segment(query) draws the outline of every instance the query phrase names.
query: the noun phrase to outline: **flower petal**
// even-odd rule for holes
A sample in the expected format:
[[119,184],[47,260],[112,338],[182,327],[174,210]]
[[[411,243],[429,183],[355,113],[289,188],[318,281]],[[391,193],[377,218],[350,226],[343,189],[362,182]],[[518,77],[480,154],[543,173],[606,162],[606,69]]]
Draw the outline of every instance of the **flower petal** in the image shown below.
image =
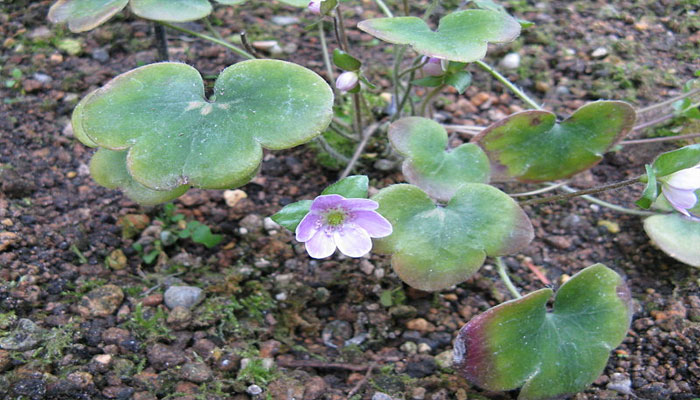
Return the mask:
[[388,236],[392,233],[393,229],[391,223],[375,211],[368,211],[363,210],[359,211],[354,211],[353,213],[354,219],[351,221],[366,231],[370,237],[377,238]]
[[664,195],[671,205],[678,211],[687,216],[689,216],[687,209],[691,208],[697,203],[697,198],[692,190],[685,190],[677,189],[671,186],[667,185],[662,185],[662,191]]
[[347,199],[343,199],[342,206],[346,209],[350,211],[357,210],[376,210],[379,206],[377,202],[373,200],[360,198],[351,198]]
[[334,252],[336,248],[333,236],[328,235],[324,230],[319,230],[311,239],[305,242],[305,246],[308,253],[310,257],[319,259],[324,258],[331,256]]
[[335,194],[330,195],[322,195],[315,198],[310,208],[311,211],[322,212],[330,208],[338,207],[342,203],[344,199],[342,196]]
[[296,229],[296,240],[300,242],[305,242],[311,239],[321,227],[320,221],[322,217],[316,213],[310,212],[305,216],[299,224]]
[[368,233],[363,229],[357,226],[350,224],[348,224],[343,226],[341,230],[335,231],[333,234],[333,238],[340,251],[344,254],[350,257],[360,257],[368,253],[372,247],[372,242]]
[[678,171],[670,175],[670,177],[666,180],[667,184],[677,189],[688,190],[695,190],[700,189],[700,167],[695,167],[689,168]]

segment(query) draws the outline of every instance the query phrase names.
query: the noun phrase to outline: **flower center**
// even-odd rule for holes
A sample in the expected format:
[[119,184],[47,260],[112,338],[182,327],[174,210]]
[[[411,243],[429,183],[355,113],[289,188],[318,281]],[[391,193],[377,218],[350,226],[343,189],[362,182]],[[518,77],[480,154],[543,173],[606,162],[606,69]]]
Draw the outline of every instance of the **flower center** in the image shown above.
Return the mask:
[[346,219],[346,213],[340,210],[330,210],[325,216],[325,221],[327,226],[335,227],[341,225]]

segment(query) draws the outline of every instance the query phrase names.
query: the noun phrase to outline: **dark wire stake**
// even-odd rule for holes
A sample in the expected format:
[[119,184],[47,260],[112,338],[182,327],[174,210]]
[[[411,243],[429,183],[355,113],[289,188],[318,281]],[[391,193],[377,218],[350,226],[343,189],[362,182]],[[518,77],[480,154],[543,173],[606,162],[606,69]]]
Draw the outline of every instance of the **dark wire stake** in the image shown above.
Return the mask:
[[245,31],[241,31],[240,34],[241,41],[245,49],[250,53],[256,58],[261,58],[259,54],[257,52],[251,45],[248,41],[247,36]]
[[154,21],[153,25],[154,33],[158,55],[159,61],[169,61],[168,48],[166,33],[164,26]]

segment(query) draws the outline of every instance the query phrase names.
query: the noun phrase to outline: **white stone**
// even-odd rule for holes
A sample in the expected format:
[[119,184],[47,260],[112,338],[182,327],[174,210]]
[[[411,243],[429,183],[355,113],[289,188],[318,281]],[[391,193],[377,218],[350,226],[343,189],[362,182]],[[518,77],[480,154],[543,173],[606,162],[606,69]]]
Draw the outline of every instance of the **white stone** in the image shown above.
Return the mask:
[[502,59],[501,60],[499,64],[502,68],[509,69],[514,69],[519,67],[520,61],[521,59],[519,54],[514,52],[508,54]]

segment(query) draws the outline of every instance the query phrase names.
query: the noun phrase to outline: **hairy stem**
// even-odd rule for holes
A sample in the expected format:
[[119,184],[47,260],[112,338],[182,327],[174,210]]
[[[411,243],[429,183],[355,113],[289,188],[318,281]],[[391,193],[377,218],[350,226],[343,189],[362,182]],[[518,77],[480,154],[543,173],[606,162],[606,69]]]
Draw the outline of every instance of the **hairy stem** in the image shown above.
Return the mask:
[[496,257],[495,259],[498,273],[501,279],[513,297],[517,299],[522,297],[518,290],[514,285],[511,280],[506,270],[506,267],[502,257]]
[[[394,59],[392,76],[393,90],[394,91],[392,100],[394,104],[398,106],[400,95],[400,72],[399,74],[400,66],[407,46],[394,45],[394,50],[395,57]],[[401,112],[401,108],[397,107],[395,115],[400,116]]]
[[700,133],[694,133],[690,134],[682,135],[663,137],[651,138],[631,140],[626,140],[619,143],[623,145],[655,143],[660,142],[681,140],[688,139],[696,138],[700,137]]
[[255,57],[251,54],[242,49],[241,49],[234,45],[225,41],[217,39],[217,38],[190,30],[185,28],[162,21],[158,21],[158,23],[164,26],[177,31],[202,39],[207,40],[214,43],[222,46],[243,57],[247,59],[254,59]]
[[690,97],[700,92],[700,88],[699,88],[688,91],[689,92],[674,97],[659,103],[654,104],[637,110],[638,114],[644,113],[655,109],[660,108],[673,103],[677,101],[685,98]]
[[154,22],[153,25],[156,44],[158,55],[159,61],[169,61],[168,47],[166,33],[165,28],[161,25]]
[[335,86],[335,78],[332,64],[330,58],[329,54],[323,26],[323,20],[318,25],[318,30],[322,51],[322,56],[329,80],[334,93],[334,98],[338,100],[339,105],[343,106],[343,97],[339,95],[339,92]]
[[378,6],[386,16],[390,18],[394,17],[393,13],[390,10],[386,5],[383,0],[375,0]]
[[[590,202],[622,213],[641,216],[651,216],[657,213],[647,211],[637,210],[631,209],[613,204],[599,199],[589,195],[581,195],[581,198],[586,200]],[[562,184],[561,189],[570,193],[575,193],[576,189],[570,187]]]
[[482,61],[478,60],[473,62],[492,75],[509,89],[524,102],[529,106],[537,110],[543,109],[531,98],[491,66]]
[[629,179],[623,181],[601,186],[594,188],[577,191],[565,194],[558,195],[542,198],[523,201],[519,203],[521,206],[528,205],[532,205],[568,199],[585,195],[598,193],[631,185],[640,182],[640,176],[635,178]]
[[427,7],[422,19],[426,21],[430,18],[436,9],[439,4],[439,0],[433,0],[429,6]]
[[356,148],[354,153],[348,164],[341,174],[340,173],[339,179],[342,179],[348,176],[349,174],[354,168],[369,141],[370,138],[378,128],[379,126],[378,124],[374,124],[369,126],[363,136],[361,141]]
[[421,104],[419,111],[419,116],[427,117],[426,113],[429,108],[428,106],[432,101],[432,100],[445,86],[446,85],[442,84],[441,85],[435,88],[430,92],[428,93]]

